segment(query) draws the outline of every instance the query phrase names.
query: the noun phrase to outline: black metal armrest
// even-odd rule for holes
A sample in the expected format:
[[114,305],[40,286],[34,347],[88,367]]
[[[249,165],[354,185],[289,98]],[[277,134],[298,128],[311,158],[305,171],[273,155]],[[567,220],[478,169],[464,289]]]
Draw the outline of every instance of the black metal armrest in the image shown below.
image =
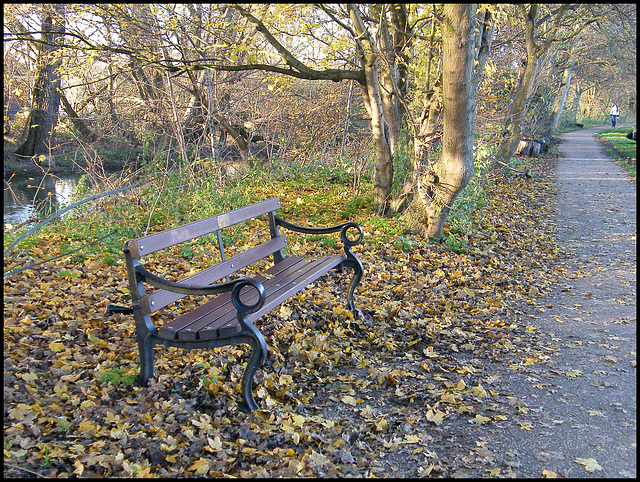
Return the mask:
[[167,280],[152,273],[147,270],[141,265],[137,264],[135,268],[136,273],[140,275],[143,281],[145,281],[157,288],[177,293],[188,295],[207,295],[218,294],[231,291],[240,283],[254,285],[260,282],[247,277],[223,283],[208,285],[193,285],[185,283],[179,283]]
[[[352,247],[362,242],[364,235],[362,227],[358,224],[354,222],[347,222],[339,225],[328,227],[319,228],[315,227],[306,227],[297,225],[284,220],[280,216],[276,215],[274,217],[276,224],[292,231],[307,234],[328,234],[341,231],[341,239],[346,246]],[[358,229],[358,236],[357,240],[350,240],[347,235],[347,231],[352,228]]]
[[[157,288],[186,295],[209,295],[222,293],[232,291],[232,301],[236,309],[243,314],[253,313],[259,310],[264,304],[266,297],[264,286],[258,281],[254,279],[246,277],[231,281],[214,285],[192,285],[184,283],[178,283],[164,279],[150,272],[138,263],[135,267],[136,273],[140,275],[142,279]],[[259,295],[258,301],[252,305],[245,304],[240,298],[240,290],[246,286],[251,286],[257,290]]]

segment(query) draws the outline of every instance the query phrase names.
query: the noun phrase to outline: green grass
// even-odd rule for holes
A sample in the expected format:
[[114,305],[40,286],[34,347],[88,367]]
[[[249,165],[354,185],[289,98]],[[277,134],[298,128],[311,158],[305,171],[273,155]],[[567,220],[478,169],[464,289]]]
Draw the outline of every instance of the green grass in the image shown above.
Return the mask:
[[[328,166],[310,163],[286,163],[275,161],[270,169],[256,167],[241,180],[222,182],[214,170],[209,169],[160,172],[157,167],[149,166],[140,178],[156,178],[153,182],[116,196],[110,196],[79,206],[69,215],[46,225],[22,241],[13,251],[22,252],[34,260],[42,259],[43,253],[29,253],[34,249],[41,251],[49,236],[57,240],[59,250],[54,254],[67,253],[79,249],[71,258],[73,262],[82,262],[89,258],[97,258],[110,265],[122,265],[122,247],[126,240],[198,220],[273,196],[280,196],[282,206],[281,215],[292,222],[321,227],[331,226],[350,220],[360,223],[369,234],[368,239],[373,245],[387,244],[405,251],[411,250],[416,242],[414,237],[408,235],[398,217],[384,218],[373,215],[371,167],[363,174],[361,183],[356,187],[354,173],[338,165]],[[452,236],[447,245],[456,251],[465,250],[466,236],[474,229],[472,213],[483,205],[485,195],[481,181],[476,181],[467,187],[456,202],[448,220]],[[188,259],[200,259],[207,256],[207,246],[182,246],[180,255]],[[331,247],[338,241],[337,236],[327,236],[313,240],[323,246]],[[222,237],[233,237],[224,240],[236,245],[240,231],[225,230]],[[5,248],[24,231],[5,232]],[[113,231],[117,231],[97,243],[86,247],[81,247]],[[400,167],[406,160],[400,156],[395,160]]]
[[622,165],[632,178],[636,180],[636,142],[625,137],[632,130],[628,128],[624,128],[606,129],[596,134],[603,142],[603,146],[606,152],[613,157],[615,161]]
[[136,382],[138,377],[137,373],[132,374],[128,374],[127,370],[117,367],[113,367],[102,377],[98,381],[99,383],[106,382],[119,387],[127,386],[131,385]]

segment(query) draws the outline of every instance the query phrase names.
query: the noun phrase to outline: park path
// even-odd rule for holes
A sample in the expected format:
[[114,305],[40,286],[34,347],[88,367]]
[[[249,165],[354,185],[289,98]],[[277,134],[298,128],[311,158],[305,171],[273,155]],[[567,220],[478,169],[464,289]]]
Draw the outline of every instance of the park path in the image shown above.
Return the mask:
[[580,130],[562,135],[556,172],[558,190],[554,215],[560,248],[566,255],[566,270],[556,283],[554,291],[528,310],[527,322],[538,327],[540,338],[557,345],[560,356],[553,357],[550,363],[535,365],[523,373],[515,373],[506,381],[526,406],[531,428],[527,430],[512,429],[511,433],[492,447],[513,474],[523,477],[541,477],[544,470],[554,471],[559,477],[636,477],[636,189],[626,172],[606,155],[593,134],[604,127]]

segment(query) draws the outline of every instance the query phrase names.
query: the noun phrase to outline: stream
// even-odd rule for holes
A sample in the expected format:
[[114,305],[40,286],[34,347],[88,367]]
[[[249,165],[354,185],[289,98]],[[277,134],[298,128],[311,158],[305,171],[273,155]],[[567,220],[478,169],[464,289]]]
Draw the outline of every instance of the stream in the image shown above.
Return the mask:
[[5,230],[26,221],[36,215],[38,210],[44,210],[47,216],[71,203],[73,194],[80,178],[80,174],[74,173],[62,174],[48,175],[41,177],[14,177],[4,180],[4,196],[3,205]]

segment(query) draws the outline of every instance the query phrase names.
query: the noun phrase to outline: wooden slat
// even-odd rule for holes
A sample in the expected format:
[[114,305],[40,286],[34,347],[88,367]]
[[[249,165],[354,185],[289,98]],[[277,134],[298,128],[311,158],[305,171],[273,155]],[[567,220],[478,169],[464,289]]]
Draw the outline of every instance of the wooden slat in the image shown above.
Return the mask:
[[[218,330],[221,326],[237,324],[237,313],[230,297],[219,298],[219,297],[209,302],[209,313],[199,318],[177,332],[177,338],[181,340],[194,340],[202,338],[204,333],[204,339],[218,338],[219,334]],[[255,276],[260,281],[261,281],[265,289],[265,295],[268,297],[271,285],[275,284],[278,277],[296,270],[305,260],[298,258],[286,258],[286,262],[280,263],[267,271],[265,276]],[[241,293],[241,297],[243,301],[246,299],[253,303],[257,302],[257,291],[247,286]],[[231,329],[235,335],[236,328],[232,326]],[[242,296],[247,294],[248,292],[249,296]]]
[[257,312],[249,316],[250,321],[255,321],[296,294],[304,289],[310,284],[316,281],[328,272],[340,264],[346,259],[346,255],[335,255],[322,260],[315,260],[306,266],[307,270],[300,273],[298,277],[294,279],[284,280],[278,288],[265,302],[264,306]]
[[[202,319],[202,317],[213,312],[217,307],[231,301],[231,293],[227,292],[220,295],[206,303],[205,303],[188,313],[175,319],[159,328],[159,336],[168,339],[176,339],[177,333]],[[268,276],[284,270],[301,258],[291,257],[285,259],[283,262],[270,268],[266,272]],[[265,281],[264,277],[259,275],[254,277],[259,281]],[[230,305],[230,309],[234,308]]]
[[[250,321],[255,321],[300,291],[338,265],[345,259],[345,255],[338,255],[317,260],[301,259],[294,265],[282,271],[277,275],[263,282],[266,294],[266,300],[264,306],[257,312],[249,316]],[[207,325],[200,328],[196,331],[198,339],[209,339],[230,336],[237,333],[237,312],[228,300],[224,310],[218,311],[210,318],[205,316],[202,321],[210,321]],[[255,302],[256,290],[247,290],[250,296],[242,301],[248,303]],[[187,335],[180,332],[179,339]],[[190,333],[192,336],[195,326]]]
[[169,247],[216,231],[224,228],[276,210],[280,208],[279,198],[269,198],[269,199],[225,213],[194,222],[140,238],[127,241],[132,258],[137,258]]
[[[249,315],[250,321],[256,321],[274,308],[283,303],[331,270],[345,259],[345,255],[339,255],[315,260],[304,260],[291,269],[265,283],[266,299],[264,306],[257,312]],[[231,336],[236,329],[237,319],[237,312],[233,310],[214,322],[217,330],[216,337]],[[198,332],[199,338],[205,339],[209,336],[214,337],[213,330],[205,329]],[[256,295],[252,295],[246,302],[251,303]]]
[[[277,251],[287,246],[287,241],[285,236],[279,236],[219,263],[203,270],[196,274],[182,280],[181,283],[199,285],[208,285],[214,283],[239,270],[267,257]],[[171,303],[188,296],[164,290],[160,290],[142,298],[141,302],[143,309],[150,313],[154,312],[165,307]]]

